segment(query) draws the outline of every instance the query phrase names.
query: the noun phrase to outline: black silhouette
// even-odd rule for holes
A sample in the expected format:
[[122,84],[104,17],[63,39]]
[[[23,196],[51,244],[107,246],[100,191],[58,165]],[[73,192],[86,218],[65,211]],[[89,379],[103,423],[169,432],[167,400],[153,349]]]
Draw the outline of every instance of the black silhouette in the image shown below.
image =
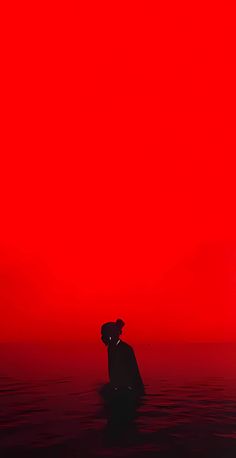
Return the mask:
[[137,433],[134,421],[137,417],[137,409],[141,404],[144,391],[144,387],[134,352],[131,346],[121,340],[120,337],[125,323],[119,319],[115,322],[109,322],[104,324],[101,329],[102,336],[102,340],[108,348],[108,363],[110,383],[101,389],[101,394],[104,400],[105,413],[108,421],[106,430],[108,439],[112,441],[128,439],[129,442]]
[[111,389],[126,392],[127,390],[132,391],[134,390],[137,394],[144,394],[144,387],[134,352],[131,346],[121,340],[120,337],[122,333],[122,329],[125,324],[120,318],[115,322],[109,322],[104,324],[101,329],[102,340],[108,348],[108,364]]

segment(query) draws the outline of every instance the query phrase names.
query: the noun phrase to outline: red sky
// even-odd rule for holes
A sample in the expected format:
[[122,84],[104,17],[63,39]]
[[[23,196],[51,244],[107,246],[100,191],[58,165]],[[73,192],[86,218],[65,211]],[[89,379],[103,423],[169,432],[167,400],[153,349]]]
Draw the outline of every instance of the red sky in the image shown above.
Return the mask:
[[0,272],[1,341],[21,340],[96,340],[101,322],[122,317],[127,323],[127,337],[137,341],[160,340],[235,340],[236,330],[235,308],[236,292],[235,156],[235,71],[232,14],[214,3],[213,7],[199,4],[190,10],[187,4],[159,6],[135,3],[127,9],[125,3],[115,7],[99,1],[99,5],[57,5],[49,10],[47,4],[36,11],[29,4],[5,13],[3,99],[1,183]]

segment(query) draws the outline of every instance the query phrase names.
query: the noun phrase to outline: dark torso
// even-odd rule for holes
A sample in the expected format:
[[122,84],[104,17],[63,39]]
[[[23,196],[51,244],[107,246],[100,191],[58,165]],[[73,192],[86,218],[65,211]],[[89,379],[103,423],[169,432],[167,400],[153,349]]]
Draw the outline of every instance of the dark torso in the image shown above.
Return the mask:
[[121,340],[116,346],[108,346],[108,357],[109,373],[111,385],[115,387],[122,388],[130,387],[136,389],[143,389],[143,384],[139,370],[134,352],[131,346]]

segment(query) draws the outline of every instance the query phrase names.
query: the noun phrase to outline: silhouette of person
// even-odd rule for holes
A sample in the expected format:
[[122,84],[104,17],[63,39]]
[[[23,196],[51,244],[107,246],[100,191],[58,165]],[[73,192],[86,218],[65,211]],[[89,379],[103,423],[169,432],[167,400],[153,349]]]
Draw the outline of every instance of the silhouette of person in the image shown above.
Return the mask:
[[108,322],[102,325],[101,330],[101,337],[103,342],[108,348],[108,364],[110,383],[111,389],[117,391],[125,393],[129,392],[133,392],[139,395],[144,394],[144,387],[136,359],[134,351],[131,346],[121,340],[120,337],[122,333],[122,329],[125,324],[120,318],[115,322]]

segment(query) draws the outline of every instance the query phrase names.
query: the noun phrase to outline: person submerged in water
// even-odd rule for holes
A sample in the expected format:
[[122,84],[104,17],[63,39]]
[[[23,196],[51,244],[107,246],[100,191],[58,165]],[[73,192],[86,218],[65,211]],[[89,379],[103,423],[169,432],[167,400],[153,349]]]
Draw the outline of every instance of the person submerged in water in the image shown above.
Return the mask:
[[144,394],[144,387],[134,352],[131,346],[121,340],[120,337],[122,333],[122,329],[125,324],[120,318],[115,322],[108,322],[102,325],[101,330],[101,337],[103,342],[108,348],[108,364],[110,383],[111,387],[115,390],[125,390],[134,391],[140,394]]

